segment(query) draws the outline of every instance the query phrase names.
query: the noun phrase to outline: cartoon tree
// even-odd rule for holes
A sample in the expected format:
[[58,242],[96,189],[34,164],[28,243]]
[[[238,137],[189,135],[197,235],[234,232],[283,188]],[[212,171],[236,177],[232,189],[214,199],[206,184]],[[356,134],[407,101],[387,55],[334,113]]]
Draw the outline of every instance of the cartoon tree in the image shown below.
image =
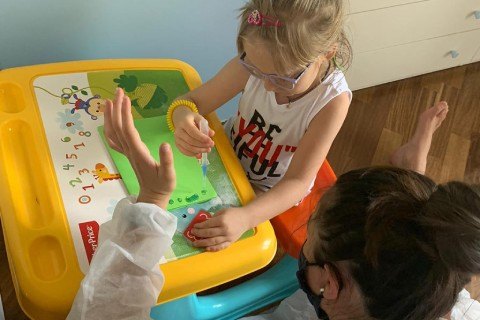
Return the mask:
[[156,109],[160,108],[167,102],[168,98],[166,92],[162,88],[155,84],[151,83],[139,83],[137,77],[130,75],[131,76],[124,75],[120,75],[119,78],[114,79],[113,81],[118,84],[118,87],[122,88],[130,98],[132,102],[132,106],[147,110],[152,109]]

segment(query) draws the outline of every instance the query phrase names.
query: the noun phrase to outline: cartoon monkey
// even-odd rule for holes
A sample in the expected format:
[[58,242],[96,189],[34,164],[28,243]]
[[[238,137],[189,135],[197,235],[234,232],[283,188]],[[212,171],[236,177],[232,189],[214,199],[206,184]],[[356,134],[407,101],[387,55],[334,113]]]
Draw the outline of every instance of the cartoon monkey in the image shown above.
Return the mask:
[[73,115],[77,110],[83,110],[89,115],[90,115],[92,120],[97,120],[99,116],[103,114],[105,109],[106,104],[105,99],[101,99],[99,95],[95,95],[91,98],[90,98],[85,101],[80,98],[74,93],[73,96],[76,100],[73,104],[76,106],[70,110]]

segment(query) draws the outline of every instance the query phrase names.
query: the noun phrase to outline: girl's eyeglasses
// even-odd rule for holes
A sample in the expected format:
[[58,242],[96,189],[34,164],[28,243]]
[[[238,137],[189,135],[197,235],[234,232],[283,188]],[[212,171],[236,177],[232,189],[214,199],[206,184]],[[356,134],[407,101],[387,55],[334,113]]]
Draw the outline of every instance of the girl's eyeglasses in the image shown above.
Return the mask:
[[305,69],[294,78],[285,77],[272,74],[266,74],[262,72],[254,66],[251,65],[245,62],[246,52],[244,52],[240,57],[239,61],[241,65],[245,67],[252,75],[263,80],[268,79],[271,83],[280,88],[287,90],[293,90],[302,77],[311,65],[310,63]]

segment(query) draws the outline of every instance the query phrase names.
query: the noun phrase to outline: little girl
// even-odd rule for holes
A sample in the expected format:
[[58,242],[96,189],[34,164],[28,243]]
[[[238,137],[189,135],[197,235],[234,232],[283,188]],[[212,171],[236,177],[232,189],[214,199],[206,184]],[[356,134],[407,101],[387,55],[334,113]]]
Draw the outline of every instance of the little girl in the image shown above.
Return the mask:
[[198,88],[178,98],[169,109],[170,125],[175,132],[176,144],[180,151],[189,156],[210,151],[214,144],[211,138],[215,132],[210,131],[210,136],[202,134],[198,128],[203,115],[209,114],[241,92],[242,94],[237,114],[225,123],[225,130],[242,165],[258,196],[254,201],[241,208],[230,208],[216,214],[212,219],[196,225],[192,233],[205,239],[196,241],[194,245],[212,251],[222,250],[235,241],[247,230],[286,211],[304,198],[312,187],[316,175],[345,119],[352,97],[343,73],[338,69],[349,64],[352,52],[343,30],[346,6],[343,0],[250,0],[242,9],[240,17],[241,21],[237,42],[239,55],[226,64],[215,77]]

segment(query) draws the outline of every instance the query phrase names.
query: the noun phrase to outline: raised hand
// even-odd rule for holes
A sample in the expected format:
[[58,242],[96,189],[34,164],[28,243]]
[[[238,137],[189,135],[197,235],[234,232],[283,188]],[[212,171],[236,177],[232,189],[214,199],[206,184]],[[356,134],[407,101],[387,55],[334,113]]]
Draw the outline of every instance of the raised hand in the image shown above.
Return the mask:
[[131,100],[124,94],[123,89],[117,89],[114,102],[107,100],[104,121],[104,130],[106,139],[111,148],[125,155],[128,159],[135,173],[140,185],[140,191],[137,201],[141,202],[154,203],[165,210],[176,183],[176,177],[173,162],[173,156],[171,148],[167,143],[162,144],[159,149],[160,163],[157,162],[151,155],[148,149],[141,139],[138,132],[135,128],[131,111]]
[[175,127],[175,142],[178,149],[184,154],[188,156],[195,156],[201,153],[210,152],[214,144],[213,140],[210,138],[214,136],[214,132],[211,128],[208,136],[202,133],[199,129],[200,122],[203,118],[200,114],[192,112],[188,107],[178,107],[173,114],[173,120]]

